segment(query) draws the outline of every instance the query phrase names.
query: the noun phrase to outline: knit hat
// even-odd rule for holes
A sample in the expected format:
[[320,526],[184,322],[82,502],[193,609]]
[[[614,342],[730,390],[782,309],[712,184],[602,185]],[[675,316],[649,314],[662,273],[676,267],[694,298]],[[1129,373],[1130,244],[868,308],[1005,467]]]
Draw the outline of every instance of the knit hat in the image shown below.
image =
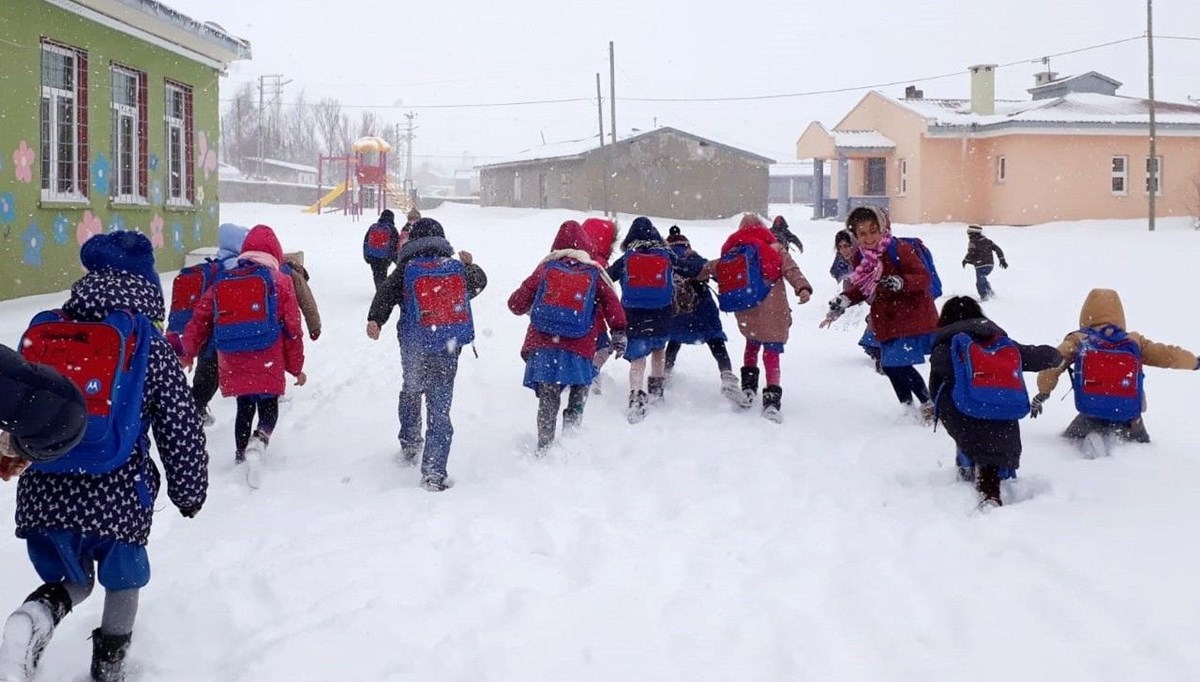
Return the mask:
[[682,234],[680,228],[676,225],[674,225],[669,228],[669,235],[666,240],[667,243],[672,245],[677,244],[682,244],[689,245],[690,243],[687,237]]
[[394,225],[394,213],[389,209],[384,209],[380,214],[378,222],[382,224],[387,224]]
[[409,237],[411,241],[428,237],[432,237],[445,238],[444,230],[439,222],[431,218],[422,218],[413,224]]
[[106,234],[97,234],[84,243],[80,252],[81,263],[87,270],[93,272],[108,269],[120,270],[141,276],[161,291],[161,282],[156,270],[152,244],[146,236],[136,231],[117,231]]
[[968,234],[975,233],[982,233],[982,226],[973,224],[967,226],[967,230]]

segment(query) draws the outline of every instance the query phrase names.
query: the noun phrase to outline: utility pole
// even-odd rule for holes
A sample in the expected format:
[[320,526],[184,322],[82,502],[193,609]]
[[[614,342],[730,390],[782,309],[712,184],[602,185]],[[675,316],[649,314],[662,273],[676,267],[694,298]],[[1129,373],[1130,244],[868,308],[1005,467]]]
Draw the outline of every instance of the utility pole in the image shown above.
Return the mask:
[[414,120],[417,114],[410,111],[404,115],[407,120],[406,137],[406,167],[404,184],[405,190],[411,201],[413,196],[412,161],[413,154],[414,124]]
[[[291,80],[283,81],[283,74],[269,74],[258,76],[259,103],[258,112],[258,138],[257,142],[258,170],[259,177],[263,174],[263,159],[265,155],[265,146],[268,138],[274,140],[274,131],[279,128],[280,109],[283,87],[292,82]],[[271,102],[273,107],[272,125],[268,126],[264,123],[265,105],[265,98],[268,80],[274,81],[270,85]]]
[[[599,72],[596,72],[597,107],[598,113],[599,135],[601,151],[607,160],[607,151],[602,148],[605,146],[604,133],[603,104],[601,85],[601,76]],[[606,159],[605,166],[605,172],[603,178],[603,187],[604,197],[603,202],[604,214],[607,218],[609,214],[609,189],[608,164]]]
[[1149,208],[1148,225],[1149,231],[1154,231],[1156,226],[1156,198],[1159,188],[1159,174],[1156,139],[1156,108],[1154,82],[1153,18],[1152,0],[1147,0],[1147,34],[1148,56],[1149,135],[1149,157],[1147,173],[1149,186],[1148,199]]
[[610,41],[609,46],[610,84],[610,116],[611,138],[613,144],[615,145],[617,141],[616,112],[615,77],[614,42]]
[[256,150],[257,149],[256,155],[258,159],[258,175],[261,179],[263,172],[263,166],[262,161],[264,153],[263,139],[264,135],[264,124],[263,120],[264,102],[264,76],[259,75],[258,80],[259,101],[258,108],[258,130]]

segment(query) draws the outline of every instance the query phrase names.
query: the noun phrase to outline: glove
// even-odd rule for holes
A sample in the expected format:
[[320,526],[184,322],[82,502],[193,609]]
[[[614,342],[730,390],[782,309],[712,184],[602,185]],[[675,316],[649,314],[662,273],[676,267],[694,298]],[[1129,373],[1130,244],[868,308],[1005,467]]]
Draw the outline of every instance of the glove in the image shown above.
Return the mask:
[[1005,259],[1000,259],[999,264],[1002,269],[1007,269],[1008,265]]
[[847,308],[852,304],[848,297],[843,294],[833,299],[830,300],[829,305],[830,312],[838,316],[844,313]]
[[613,332],[611,339],[611,347],[616,358],[619,359],[624,356],[627,349],[627,336],[625,332]]
[[889,291],[898,292],[903,288],[904,282],[899,276],[892,275],[881,279],[876,283]]
[[962,262],[962,266],[965,270],[965,268],[968,264],[967,260],[964,259]]
[[202,506],[200,505],[189,507],[184,507],[179,509],[181,515],[187,518],[194,518],[200,511]]
[[1043,412],[1043,404],[1049,397],[1049,395],[1044,393],[1038,393],[1031,402],[1030,413],[1031,418],[1036,418]]

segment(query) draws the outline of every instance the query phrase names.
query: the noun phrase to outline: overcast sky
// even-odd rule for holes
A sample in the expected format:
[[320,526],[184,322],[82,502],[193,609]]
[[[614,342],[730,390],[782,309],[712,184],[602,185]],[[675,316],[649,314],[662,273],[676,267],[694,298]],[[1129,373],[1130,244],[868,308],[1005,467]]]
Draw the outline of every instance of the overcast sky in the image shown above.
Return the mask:
[[[917,84],[928,97],[968,97],[967,66],[979,63],[1005,64],[1144,34],[1146,22],[1145,2],[1132,0],[851,0],[817,3],[806,0],[747,0],[713,1],[613,0],[587,3],[558,0],[457,1],[311,0],[164,0],[166,4],[200,20],[213,21],[252,43],[254,60],[236,63],[222,82],[223,98],[262,74],[282,74],[293,81],[285,90],[285,104],[304,88],[310,99],[334,95],[346,105],[372,106],[383,119],[399,122],[412,105],[464,104],[595,97],[595,72],[602,73],[608,128],[608,40],[616,45],[617,123],[620,131],[668,124],[785,161],[794,159],[794,141],[812,119],[833,125],[866,91],[746,102],[668,103],[629,101],[621,98],[704,98],[807,92],[958,73],[949,78]],[[415,155],[451,165],[466,152],[482,163],[549,142],[574,139],[597,133],[596,105],[589,102],[469,109],[418,109]],[[1052,59],[1051,69],[1067,75],[1095,69],[1125,83],[1119,94],[1145,96],[1147,89],[1145,40]],[[1200,96],[1200,41],[1156,40],[1157,93],[1160,99],[1180,101]],[[1200,38],[1200,1],[1155,0],[1155,33]],[[1040,64],[1022,63],[999,70],[996,86],[1000,97],[1025,99]],[[904,85],[878,88],[888,94],[901,95]]]

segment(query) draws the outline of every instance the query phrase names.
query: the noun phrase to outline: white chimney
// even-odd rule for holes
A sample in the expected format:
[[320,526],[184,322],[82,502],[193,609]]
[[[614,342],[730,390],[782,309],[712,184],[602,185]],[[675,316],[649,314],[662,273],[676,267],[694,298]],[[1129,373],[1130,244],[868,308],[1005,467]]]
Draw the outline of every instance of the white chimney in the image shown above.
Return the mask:
[[990,64],[985,64],[968,67],[971,74],[971,113],[992,116],[995,112],[995,71],[998,65]]

